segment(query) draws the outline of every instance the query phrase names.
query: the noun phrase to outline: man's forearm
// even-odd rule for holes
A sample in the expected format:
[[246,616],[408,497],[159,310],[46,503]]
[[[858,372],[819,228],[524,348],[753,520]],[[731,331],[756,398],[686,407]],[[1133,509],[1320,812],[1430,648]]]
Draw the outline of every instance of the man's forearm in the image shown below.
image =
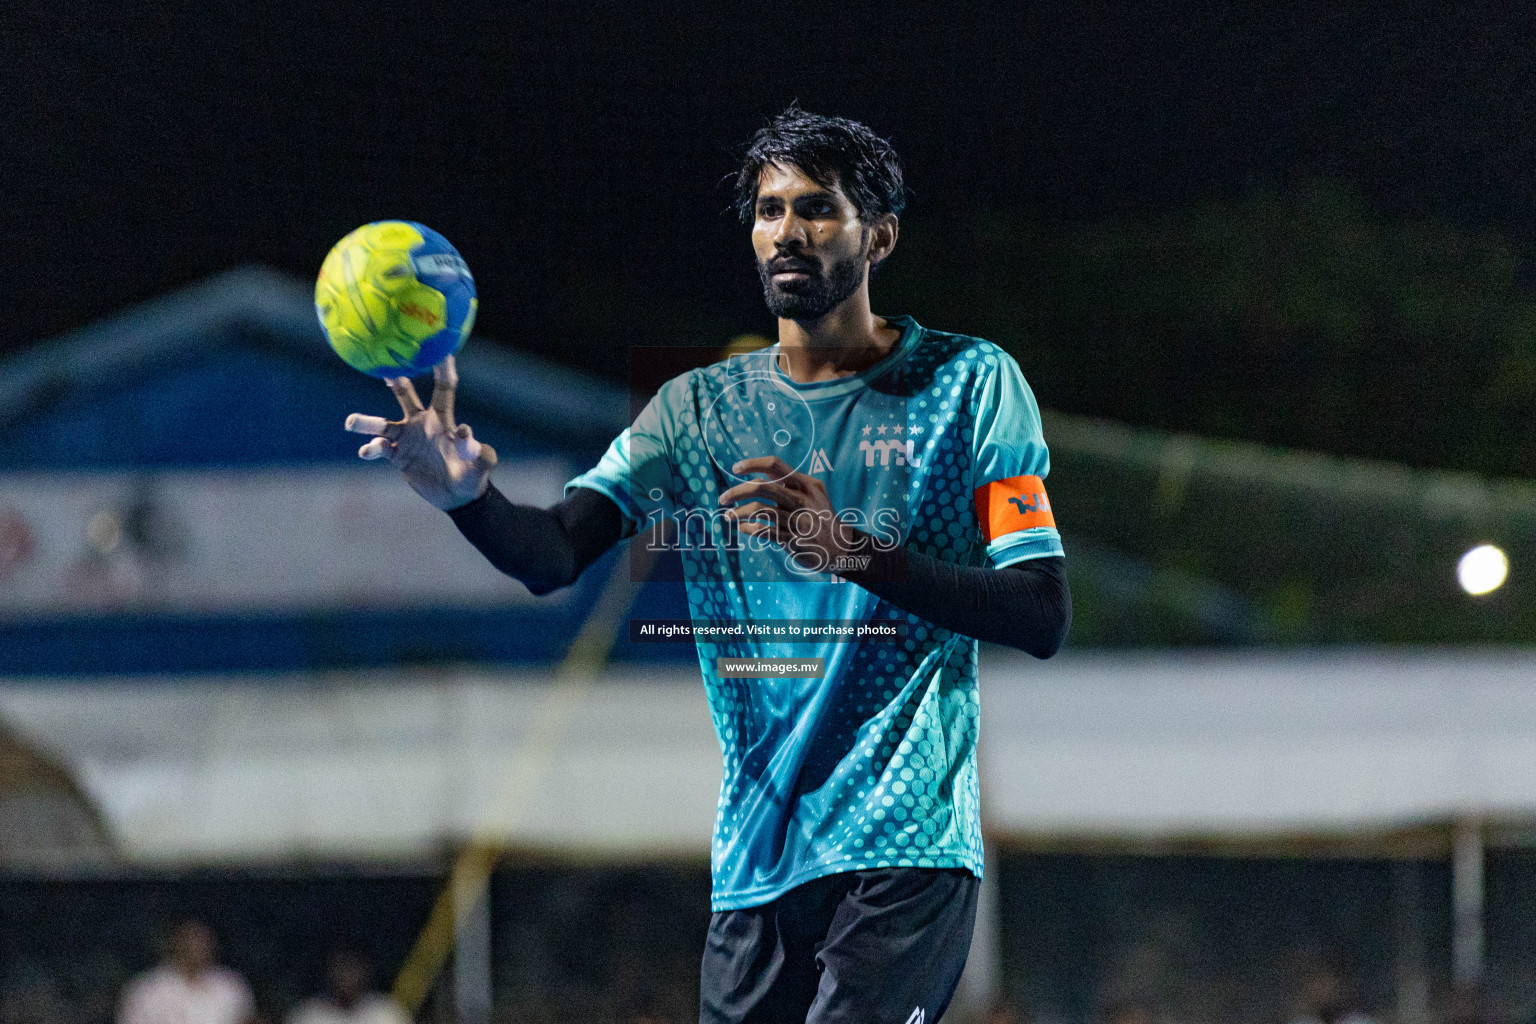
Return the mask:
[[956,565],[927,555],[899,548],[875,553],[867,569],[843,574],[846,578],[905,611],[963,635],[1020,649],[1040,658],[1048,658],[1061,648],[1071,622],[1071,598],[1065,574],[1065,560],[1058,556],[1031,559],[1000,569]]
[[463,535],[499,570],[523,582],[533,593],[542,595],[574,582],[585,569],[622,537],[623,517],[616,503],[598,491],[577,487],[568,498],[548,509],[513,504],[492,485],[481,498],[447,512]]

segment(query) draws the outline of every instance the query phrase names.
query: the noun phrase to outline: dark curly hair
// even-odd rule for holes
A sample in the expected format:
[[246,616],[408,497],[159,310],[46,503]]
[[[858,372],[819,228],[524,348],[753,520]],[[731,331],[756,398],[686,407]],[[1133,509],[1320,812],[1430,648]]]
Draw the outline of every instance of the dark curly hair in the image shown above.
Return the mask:
[[734,205],[743,223],[753,223],[761,170],[768,164],[793,165],[824,188],[839,187],[859,211],[860,220],[869,225],[886,213],[900,216],[906,205],[906,193],[900,161],[891,144],[857,121],[808,113],[793,103],[753,136],[735,180]]

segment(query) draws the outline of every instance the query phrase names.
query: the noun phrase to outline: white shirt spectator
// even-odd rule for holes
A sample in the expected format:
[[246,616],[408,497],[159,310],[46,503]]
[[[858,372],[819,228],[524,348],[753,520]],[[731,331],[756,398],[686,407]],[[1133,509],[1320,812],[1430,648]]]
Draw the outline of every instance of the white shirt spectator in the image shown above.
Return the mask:
[[[1368,1015],[1355,1011],[1347,1011],[1335,1019],[1335,1024],[1376,1024],[1375,1020]],[[1290,1024],[1325,1024],[1324,1020],[1316,1015],[1307,1014],[1295,1019]]]
[[210,967],[198,973],[195,979],[167,965],[160,965],[129,983],[121,1002],[118,1024],[248,1024],[254,1017],[255,1008],[250,989],[239,975],[223,967]]
[[294,1009],[287,1018],[286,1024],[410,1024],[408,1017],[393,999],[378,993],[367,993],[355,1001],[349,1008],[345,1008],[331,998],[319,997],[307,1000]]

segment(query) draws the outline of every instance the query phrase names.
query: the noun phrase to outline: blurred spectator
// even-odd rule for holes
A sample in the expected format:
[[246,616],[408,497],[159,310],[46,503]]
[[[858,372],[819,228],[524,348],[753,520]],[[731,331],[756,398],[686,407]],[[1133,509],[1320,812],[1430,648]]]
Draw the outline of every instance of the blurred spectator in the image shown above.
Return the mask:
[[1470,989],[1452,993],[1440,1018],[1447,1024],[1507,1024],[1515,1017],[1506,1001],[1480,989]]
[[1301,1013],[1291,1024],[1374,1024],[1373,1019],[1359,1008],[1347,988],[1337,975],[1326,971],[1313,974],[1303,985]]
[[372,966],[369,958],[357,949],[343,947],[332,950],[326,960],[326,993],[302,1002],[289,1015],[287,1024],[409,1024],[407,1016],[393,999],[373,990]]
[[1103,1018],[1106,1024],[1151,1024],[1151,1019],[1146,1009],[1140,1003],[1125,1000],[1111,1003],[1106,1007]]
[[163,963],[128,983],[118,1013],[119,1024],[253,1024],[256,1020],[254,1002],[248,985],[237,973],[216,964],[217,941],[210,927],[199,919],[186,918],[173,925],[166,938]]
[[1001,1001],[992,1004],[979,1018],[980,1024],[1026,1024],[1026,1018],[1023,1012],[1012,1003],[1007,1001]]

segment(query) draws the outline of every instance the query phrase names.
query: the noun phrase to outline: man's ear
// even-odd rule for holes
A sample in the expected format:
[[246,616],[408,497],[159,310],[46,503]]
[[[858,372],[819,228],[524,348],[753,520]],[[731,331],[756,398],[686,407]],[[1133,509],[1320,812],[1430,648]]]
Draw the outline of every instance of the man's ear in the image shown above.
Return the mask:
[[871,238],[868,257],[872,267],[877,266],[887,258],[895,247],[899,231],[899,221],[895,214],[888,213],[881,216],[870,228]]

